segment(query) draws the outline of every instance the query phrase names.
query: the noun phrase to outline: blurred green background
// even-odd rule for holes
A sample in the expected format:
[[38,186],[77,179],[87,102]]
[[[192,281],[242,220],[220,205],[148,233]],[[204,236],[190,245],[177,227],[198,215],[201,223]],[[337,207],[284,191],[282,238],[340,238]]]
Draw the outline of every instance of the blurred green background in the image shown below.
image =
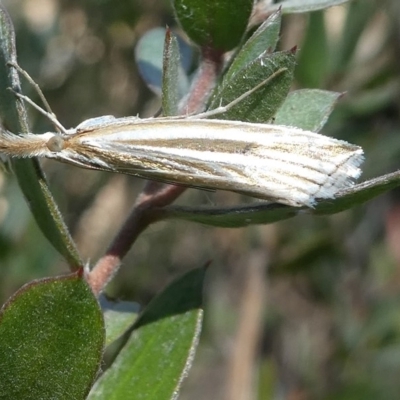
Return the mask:
[[[212,260],[205,292],[205,326],[194,366],[183,388],[181,399],[330,399],[400,399],[400,205],[397,190],[359,208],[329,217],[300,216],[278,224],[240,229],[218,229],[176,221],[169,221],[150,226],[135,244],[107,292],[113,296],[146,304],[160,289],[181,273]],[[160,102],[139,78],[133,50],[141,36],[152,28],[169,26],[179,33],[168,0],[84,0],[3,0],[15,25],[19,62],[41,86],[55,113],[64,126],[73,127],[87,118],[103,115],[150,117],[159,110]],[[323,132],[363,146],[366,156],[363,180],[399,169],[400,143],[400,3],[396,0],[361,0],[313,14],[284,16],[280,49],[300,47],[295,88],[312,87],[347,92]],[[84,170],[46,160],[42,162],[51,188],[83,257],[93,263],[102,255],[129,211],[144,182],[131,177]],[[0,171],[0,298],[2,303],[19,287],[30,280],[67,272],[67,265],[46,240],[33,220],[12,173],[5,168]],[[235,194],[222,192],[211,193],[190,189],[178,201],[182,204],[236,205],[249,200]],[[53,129],[42,116],[31,110],[31,126],[35,133]],[[35,98],[29,85],[23,91]]]

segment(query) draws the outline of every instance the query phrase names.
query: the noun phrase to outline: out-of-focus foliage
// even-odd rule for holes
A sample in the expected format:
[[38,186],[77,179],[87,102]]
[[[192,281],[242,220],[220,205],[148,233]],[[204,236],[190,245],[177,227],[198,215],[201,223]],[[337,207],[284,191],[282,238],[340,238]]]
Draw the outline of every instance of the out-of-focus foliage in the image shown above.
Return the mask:
[[[239,229],[222,229],[171,221],[153,226],[143,234],[125,261],[125,266],[112,283],[109,293],[145,304],[173,276],[213,258],[206,295],[207,309],[205,331],[194,367],[181,395],[183,399],[238,398],[239,394],[253,392],[254,398],[349,399],[397,399],[400,395],[400,297],[400,207],[396,190],[359,208],[329,217],[301,216],[272,225]],[[66,127],[75,126],[88,117],[110,114],[151,116],[160,106],[138,76],[134,60],[134,45],[152,27],[176,26],[168,2],[159,0],[63,2],[59,0],[7,0],[6,4],[16,28],[19,63],[38,81],[57,116]],[[399,169],[400,135],[399,109],[400,105],[400,7],[397,0],[361,0],[313,14],[284,16],[279,47],[284,51],[299,46],[296,70],[296,89],[315,87],[345,93],[324,129],[324,133],[362,145],[366,154],[364,179]],[[143,183],[133,178],[83,170],[47,161],[43,164],[51,187],[83,256],[94,260],[101,254],[124,219]],[[32,218],[11,173],[5,170],[0,173],[0,297],[1,303],[22,284],[34,278],[55,274],[65,270],[65,264],[43,237]],[[189,191],[180,199],[179,204],[240,204],[246,200],[235,194]],[[49,122],[33,111],[30,116],[36,133],[50,130]],[[23,90],[34,97],[29,86]]]

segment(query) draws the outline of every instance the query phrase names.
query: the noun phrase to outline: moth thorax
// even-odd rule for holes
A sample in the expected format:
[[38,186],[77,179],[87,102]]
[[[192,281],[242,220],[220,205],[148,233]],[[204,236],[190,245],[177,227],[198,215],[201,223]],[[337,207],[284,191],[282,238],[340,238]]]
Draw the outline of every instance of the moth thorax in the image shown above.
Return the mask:
[[59,152],[63,150],[64,148],[64,139],[59,135],[55,134],[47,141],[46,145],[48,149],[52,152]]

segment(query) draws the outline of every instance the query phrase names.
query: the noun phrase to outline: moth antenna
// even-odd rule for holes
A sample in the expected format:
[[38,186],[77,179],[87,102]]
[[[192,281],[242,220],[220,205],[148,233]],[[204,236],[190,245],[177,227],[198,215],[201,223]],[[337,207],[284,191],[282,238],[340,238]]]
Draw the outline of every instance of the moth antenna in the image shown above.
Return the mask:
[[224,106],[220,106],[214,109],[205,111],[205,112],[199,114],[193,115],[188,116],[187,119],[209,118],[209,117],[225,113],[231,109],[246,98],[255,92],[269,83],[273,79],[279,75],[287,70],[287,68],[280,68],[267,78],[252,88],[241,95],[231,102]]
[[11,88],[7,88],[10,90],[14,93],[15,96],[21,99],[29,104],[37,110],[48,119],[49,119],[56,129],[58,133],[59,132],[66,134],[68,133],[67,129],[61,124],[53,113],[47,111],[38,105],[32,100],[27,96],[15,91]]
[[28,72],[23,69],[16,63],[12,62],[8,62],[7,65],[16,69],[32,86],[37,93],[44,106],[44,108],[41,107],[34,102],[27,96],[20,94],[22,93],[17,92],[11,88],[10,89],[16,96],[29,104],[37,110],[43,115],[50,120],[58,132],[67,133],[67,129],[59,122],[56,116],[53,112],[48,102],[39,86],[29,74]]

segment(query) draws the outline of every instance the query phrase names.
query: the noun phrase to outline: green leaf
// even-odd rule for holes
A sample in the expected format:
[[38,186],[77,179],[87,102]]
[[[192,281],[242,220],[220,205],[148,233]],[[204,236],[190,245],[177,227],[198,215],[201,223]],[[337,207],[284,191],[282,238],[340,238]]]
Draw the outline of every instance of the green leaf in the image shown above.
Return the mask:
[[[163,62],[166,56],[164,52],[164,48],[166,39],[166,30],[162,28],[155,28],[145,33],[140,39],[135,49],[135,59],[140,73],[143,79],[150,89],[158,96],[162,96],[163,74]],[[189,81],[179,60],[179,56],[177,56],[178,50],[174,49],[166,49],[173,62],[178,71],[173,72],[178,74],[177,84],[178,98],[180,98],[187,93],[189,86]],[[182,45],[180,50],[187,52],[187,47]],[[187,53],[186,58],[190,56]],[[166,68],[172,68],[172,65]],[[176,58],[178,58],[178,63]]]
[[[6,117],[8,117],[11,129],[14,126],[19,127],[18,123],[19,115],[25,111],[25,110],[21,102],[18,102],[17,107],[15,105],[15,97],[8,88],[13,87],[12,82],[19,88],[20,86],[18,76],[15,70],[11,70],[7,65],[8,62],[15,62],[16,58],[15,37],[13,24],[8,14],[3,5],[0,4],[0,88],[1,92],[0,111],[2,120]],[[3,121],[3,123],[7,123],[7,121]],[[26,119],[26,112],[24,116]]]
[[201,268],[189,272],[174,282],[150,303],[136,323],[131,336],[111,367],[104,374],[94,386],[89,397],[90,400],[99,399],[115,400],[119,399],[164,400],[176,398],[182,381],[187,374],[192,362],[199,338],[202,318],[202,296],[205,268]]
[[281,8],[283,13],[303,13],[307,12],[320,10],[346,3],[351,0],[284,0],[269,7],[270,10],[275,10]]
[[314,208],[300,207],[292,207],[284,205],[272,203],[254,203],[249,205],[234,207],[198,207],[168,206],[159,211],[159,220],[170,219],[177,219],[201,223],[207,225],[218,227],[242,227],[257,224],[268,224],[287,219],[295,216],[299,214],[330,215],[358,206],[396,187],[400,186],[400,170],[392,173],[358,184],[351,188],[345,190],[339,191],[334,199],[330,199],[318,201]]
[[320,215],[334,214],[364,203],[396,187],[400,186],[400,170],[392,173],[360,183],[352,188],[340,191],[334,201],[325,201],[318,203],[314,212],[315,214]]
[[84,399],[91,387],[100,367],[105,334],[102,314],[97,301],[80,272],[66,276],[39,280],[27,284],[9,299],[0,312],[0,399],[44,399]]
[[326,122],[341,94],[336,92],[314,89],[303,89],[289,93],[289,94],[275,116],[274,123],[278,125],[294,126],[306,130],[317,132],[321,129]]
[[160,220],[169,219],[176,219],[199,223],[216,227],[234,228],[245,227],[251,225],[264,224],[268,224],[287,219],[298,215],[299,210],[304,210],[302,209],[275,203],[260,203],[258,202],[241,206],[231,207],[199,207],[171,206],[165,207],[160,215]]
[[[37,160],[13,160],[14,170],[19,182],[21,189],[34,216],[36,221],[43,233],[53,246],[66,258],[70,265],[76,268],[82,265],[79,254],[48,187]],[[17,133],[25,133],[29,132],[26,113],[23,103],[14,96],[9,89],[11,87],[20,92],[20,83],[18,75],[14,69],[10,69],[7,65],[8,61],[16,63],[15,37],[13,25],[4,7],[0,5],[0,115],[4,126],[11,131]]]
[[272,52],[275,48],[279,39],[279,35],[281,23],[281,12],[279,10],[270,15],[266,21],[259,26],[259,27],[245,43],[233,60],[228,70],[224,76],[224,80],[229,80],[234,75],[242,70],[250,64],[266,51]]
[[163,53],[165,34],[165,29],[161,28],[155,28],[145,33],[139,40],[135,48],[135,59],[140,74],[147,85],[153,92],[161,97],[162,83]]
[[178,43],[176,38],[168,28],[165,36],[163,62],[163,72],[162,95],[162,104],[163,116],[171,116],[178,115],[179,87],[179,72],[180,64]]
[[187,0],[174,0],[173,3],[176,16],[183,29],[193,42],[200,46],[208,47],[225,52],[230,50],[239,45],[246,30],[249,19],[252,11],[253,0],[217,0],[209,1]]
[[138,317],[139,305],[136,303],[125,301],[113,301],[108,299],[103,295],[101,295],[99,300],[101,308],[103,312],[104,319],[106,330],[106,346],[107,346],[122,336],[133,324]]
[[240,70],[231,73],[228,71],[228,78],[223,80],[221,84],[217,86],[215,94],[212,98],[209,105],[210,110],[226,105],[233,101],[245,93],[250,91],[263,82],[266,82],[260,88],[247,96],[236,105],[226,112],[217,116],[218,119],[239,120],[246,122],[268,122],[274,115],[285,99],[292,83],[295,64],[295,55],[293,51],[272,53],[265,52]]

